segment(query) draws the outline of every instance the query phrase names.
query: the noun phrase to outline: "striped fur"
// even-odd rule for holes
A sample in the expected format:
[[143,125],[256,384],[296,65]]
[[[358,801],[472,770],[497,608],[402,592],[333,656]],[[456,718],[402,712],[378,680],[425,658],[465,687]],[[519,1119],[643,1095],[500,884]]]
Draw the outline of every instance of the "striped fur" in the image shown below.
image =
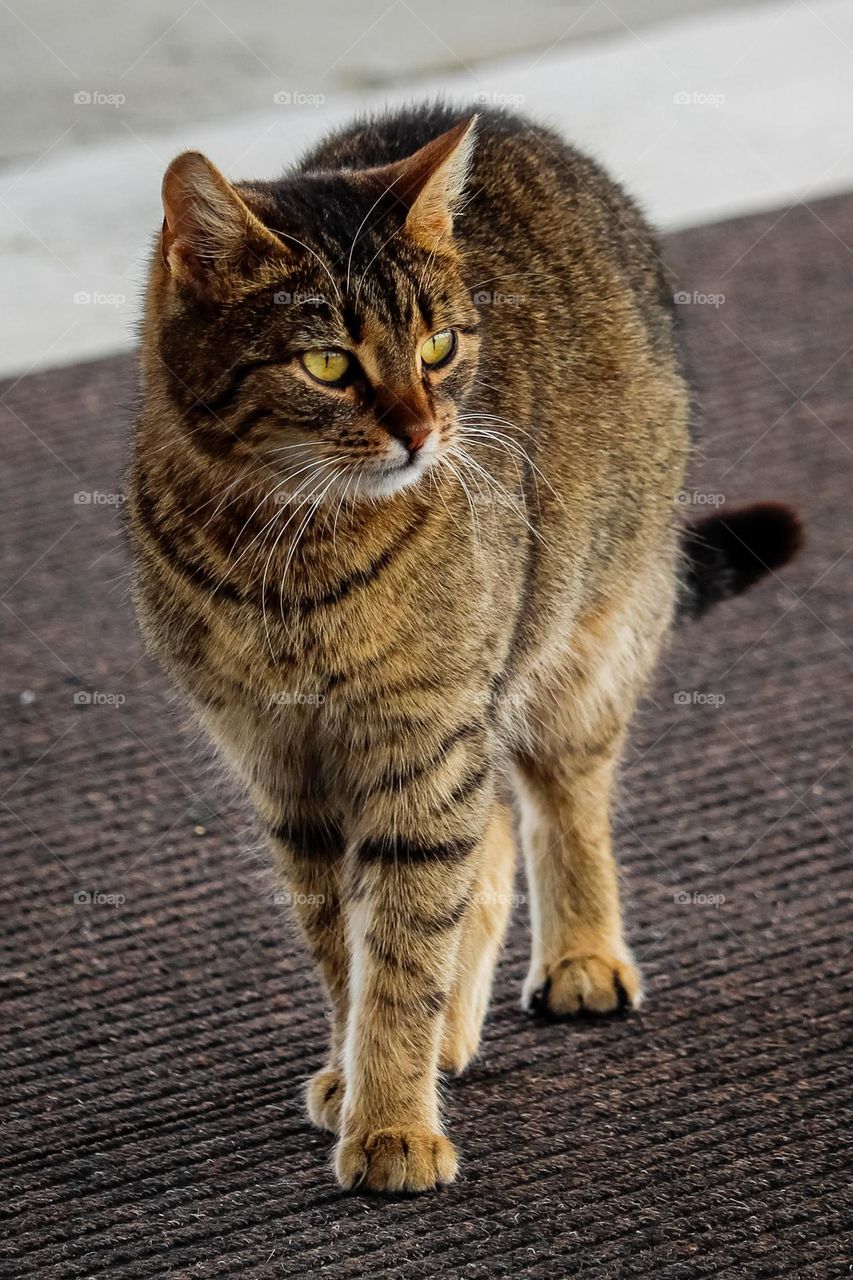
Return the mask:
[[[668,291],[653,238],[633,204],[592,164],[548,131],[494,111],[479,118],[436,106],[359,122],[329,139],[279,182],[230,185],[200,156],[179,157],[165,178],[165,227],[151,265],[144,335],[141,402],[128,495],[138,611],[148,643],[189,696],[201,722],[246,784],[328,990],[332,1031],[328,1062],[307,1088],[311,1118],[339,1134],[335,1168],[341,1185],[417,1191],[454,1178],[457,1157],[440,1124],[437,1072],[462,1070],[475,1053],[512,894],[514,845],[507,789],[517,794],[535,937],[524,1004],[542,1012],[608,1011],[640,999],[640,983],[623,938],[608,821],[611,784],[629,718],[674,610],[678,539],[676,506],[687,450],[687,401],[675,351]],[[352,353],[352,380],[333,389],[315,382],[300,363],[300,352],[320,346]],[[455,331],[453,358],[433,372],[416,355],[432,332]]]

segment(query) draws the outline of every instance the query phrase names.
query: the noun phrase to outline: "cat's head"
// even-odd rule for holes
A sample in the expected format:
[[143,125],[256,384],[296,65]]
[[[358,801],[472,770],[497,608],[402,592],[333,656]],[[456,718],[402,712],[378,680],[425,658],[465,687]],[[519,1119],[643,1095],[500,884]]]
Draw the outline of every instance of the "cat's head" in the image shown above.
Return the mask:
[[175,428],[220,457],[250,456],[280,477],[281,486],[293,491],[328,479],[331,495],[388,496],[415,482],[452,452],[460,409],[475,377],[478,356],[477,313],[465,284],[452,224],[462,202],[477,121],[465,120],[406,159],[378,168],[301,172],[274,184],[230,183],[201,153],[185,152],[170,165],[163,182],[164,224],[152,276],[146,320],[146,381],[154,377],[174,410]]

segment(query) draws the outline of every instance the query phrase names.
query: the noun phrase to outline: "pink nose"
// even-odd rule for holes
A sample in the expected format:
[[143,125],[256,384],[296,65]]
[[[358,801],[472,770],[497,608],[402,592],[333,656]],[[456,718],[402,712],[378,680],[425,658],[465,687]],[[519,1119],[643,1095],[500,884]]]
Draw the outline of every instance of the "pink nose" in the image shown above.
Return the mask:
[[431,428],[428,426],[413,426],[399,436],[410,452],[418,452],[431,433]]

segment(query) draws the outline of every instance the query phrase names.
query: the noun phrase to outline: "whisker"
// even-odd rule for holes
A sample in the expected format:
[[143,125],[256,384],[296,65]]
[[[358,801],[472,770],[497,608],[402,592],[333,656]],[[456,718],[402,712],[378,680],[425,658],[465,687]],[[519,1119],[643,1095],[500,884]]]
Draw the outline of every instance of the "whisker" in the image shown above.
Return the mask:
[[327,265],[316,251],[304,242],[291,234],[278,230],[274,234],[293,241],[308,251],[317,261],[328,277],[334,289],[338,299],[342,299],[339,287]]
[[348,257],[345,287],[345,296],[349,291],[349,287],[351,270],[352,258],[356,243],[361,232],[374,210],[397,183],[403,175],[399,174],[383,191],[371,206],[359,225],[356,231],[351,244]]
[[[291,513],[281,529],[275,537],[265,562],[262,576],[261,589],[262,615],[268,647],[274,662],[276,657],[272,644],[266,612],[266,582],[270,564],[275,551],[288,527],[304,507],[309,504],[320,487],[324,484],[326,477],[322,477]],[[309,479],[307,483],[311,483],[316,477],[316,472]],[[280,595],[280,602],[283,622],[283,606]],[[278,512],[274,520],[285,512]]]
[[[280,581],[279,592],[279,606],[282,623],[286,632],[288,629],[284,617],[284,604],[283,597],[284,587],[288,572],[301,538],[326,495],[337,480],[339,474],[338,470],[328,481],[307,512],[293,538],[287,557]],[[317,492],[316,488],[313,492]]]
[[[251,540],[232,563],[230,558],[248,524],[259,509],[292,477],[288,477],[269,491],[247,519],[237,536],[232,546],[224,575],[218,586],[223,582],[229,570],[233,570],[243,557],[257,542],[270,527],[276,523],[285,508],[282,506]],[[290,496],[290,501],[304,490],[323,469],[336,465],[332,462],[321,463],[316,464],[316,470],[305,479]],[[309,470],[312,464],[308,464],[305,470]]]
[[450,451],[456,456],[463,457],[494,489],[506,499],[509,509],[518,513],[522,521],[531,533],[541,541],[543,545],[547,545],[546,541],[541,534],[519,510],[517,502],[509,492],[483,467],[465,451],[459,445]]
[[479,556],[481,549],[481,533],[478,516],[470,493],[462,475],[448,455],[442,459],[442,465],[447,466],[456,477],[464,493],[470,509],[472,520],[472,529],[475,539],[475,554]]

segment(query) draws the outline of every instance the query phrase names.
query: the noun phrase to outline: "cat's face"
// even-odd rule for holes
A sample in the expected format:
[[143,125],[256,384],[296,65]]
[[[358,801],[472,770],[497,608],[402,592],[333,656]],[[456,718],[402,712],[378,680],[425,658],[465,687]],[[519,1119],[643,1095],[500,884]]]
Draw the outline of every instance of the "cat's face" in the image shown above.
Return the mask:
[[434,466],[452,462],[461,408],[474,380],[478,359],[477,317],[453,242],[452,217],[463,188],[473,132],[468,121],[408,159],[380,170],[297,176],[292,185],[231,187],[206,159],[190,152],[172,163],[164,181],[165,220],[158,286],[159,356],[174,401],[188,432],[202,431],[220,457],[252,455],[290,493],[385,497],[421,480]]

